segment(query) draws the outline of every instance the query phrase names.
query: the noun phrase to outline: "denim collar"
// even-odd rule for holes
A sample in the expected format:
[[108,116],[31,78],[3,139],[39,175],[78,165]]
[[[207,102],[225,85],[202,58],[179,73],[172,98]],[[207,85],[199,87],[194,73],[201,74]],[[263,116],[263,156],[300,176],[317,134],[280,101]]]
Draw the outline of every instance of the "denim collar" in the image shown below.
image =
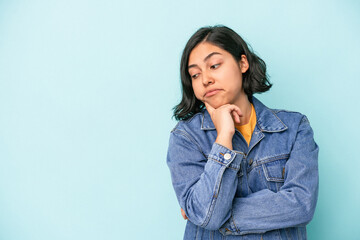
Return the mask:
[[[275,114],[272,110],[267,107],[256,98],[252,96],[252,102],[254,106],[256,114],[258,128],[263,132],[278,132],[286,130],[288,128]],[[215,130],[215,128],[210,116],[207,110],[205,108],[202,112],[202,120],[201,129],[204,130]]]

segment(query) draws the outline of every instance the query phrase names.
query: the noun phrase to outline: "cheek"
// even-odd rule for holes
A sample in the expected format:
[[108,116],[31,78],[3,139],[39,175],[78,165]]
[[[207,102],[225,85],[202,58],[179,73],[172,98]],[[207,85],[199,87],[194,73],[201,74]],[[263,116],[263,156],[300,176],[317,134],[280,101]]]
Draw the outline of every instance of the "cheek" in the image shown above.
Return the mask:
[[198,89],[196,85],[196,84],[193,83],[192,85],[193,91],[195,95],[196,98],[200,100],[202,100],[201,97],[200,91]]
[[240,89],[242,89],[242,75],[240,73],[236,72],[234,73],[229,76],[228,75],[228,79],[231,79],[231,81],[229,81],[229,85],[231,85],[231,88],[237,91]]

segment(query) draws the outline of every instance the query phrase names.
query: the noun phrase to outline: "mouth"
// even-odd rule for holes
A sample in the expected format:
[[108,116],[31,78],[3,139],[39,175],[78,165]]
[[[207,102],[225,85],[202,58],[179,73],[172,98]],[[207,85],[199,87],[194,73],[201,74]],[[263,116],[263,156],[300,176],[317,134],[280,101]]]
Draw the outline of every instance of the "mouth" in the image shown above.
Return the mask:
[[220,91],[222,90],[220,89],[215,89],[210,91],[209,91],[205,93],[204,97],[210,97],[216,94]]

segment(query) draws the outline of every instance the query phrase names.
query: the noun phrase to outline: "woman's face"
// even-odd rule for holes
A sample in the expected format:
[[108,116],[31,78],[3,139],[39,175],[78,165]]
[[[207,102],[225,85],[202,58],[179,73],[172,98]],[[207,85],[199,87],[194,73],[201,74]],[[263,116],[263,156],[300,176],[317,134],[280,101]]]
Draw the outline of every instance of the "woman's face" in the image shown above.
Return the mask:
[[237,62],[230,53],[208,42],[202,42],[195,47],[191,52],[189,58],[188,70],[192,80],[192,85],[196,98],[203,102],[206,102],[213,107],[217,108],[227,103],[239,105],[241,98],[247,97],[244,92],[242,86],[242,73],[245,73],[248,68],[248,63],[245,55],[242,55],[241,61]]

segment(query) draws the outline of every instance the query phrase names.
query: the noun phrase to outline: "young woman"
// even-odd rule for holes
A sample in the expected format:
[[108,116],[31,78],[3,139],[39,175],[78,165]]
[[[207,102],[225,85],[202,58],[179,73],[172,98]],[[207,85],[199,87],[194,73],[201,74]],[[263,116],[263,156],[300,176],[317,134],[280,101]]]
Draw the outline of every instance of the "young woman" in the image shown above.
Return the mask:
[[188,219],[184,235],[184,239],[302,239],[307,239],[305,227],[313,217],[318,193],[318,147],[314,140],[312,129],[306,116],[297,112],[274,109],[270,109],[252,95],[267,91],[271,86],[268,80],[264,61],[254,54],[240,36],[228,27],[222,26],[200,28],[189,40],[183,52],[181,63],[182,100],[174,109],[174,117],[180,122],[171,130],[167,159],[167,163],[171,173],[172,183],[184,218]]

